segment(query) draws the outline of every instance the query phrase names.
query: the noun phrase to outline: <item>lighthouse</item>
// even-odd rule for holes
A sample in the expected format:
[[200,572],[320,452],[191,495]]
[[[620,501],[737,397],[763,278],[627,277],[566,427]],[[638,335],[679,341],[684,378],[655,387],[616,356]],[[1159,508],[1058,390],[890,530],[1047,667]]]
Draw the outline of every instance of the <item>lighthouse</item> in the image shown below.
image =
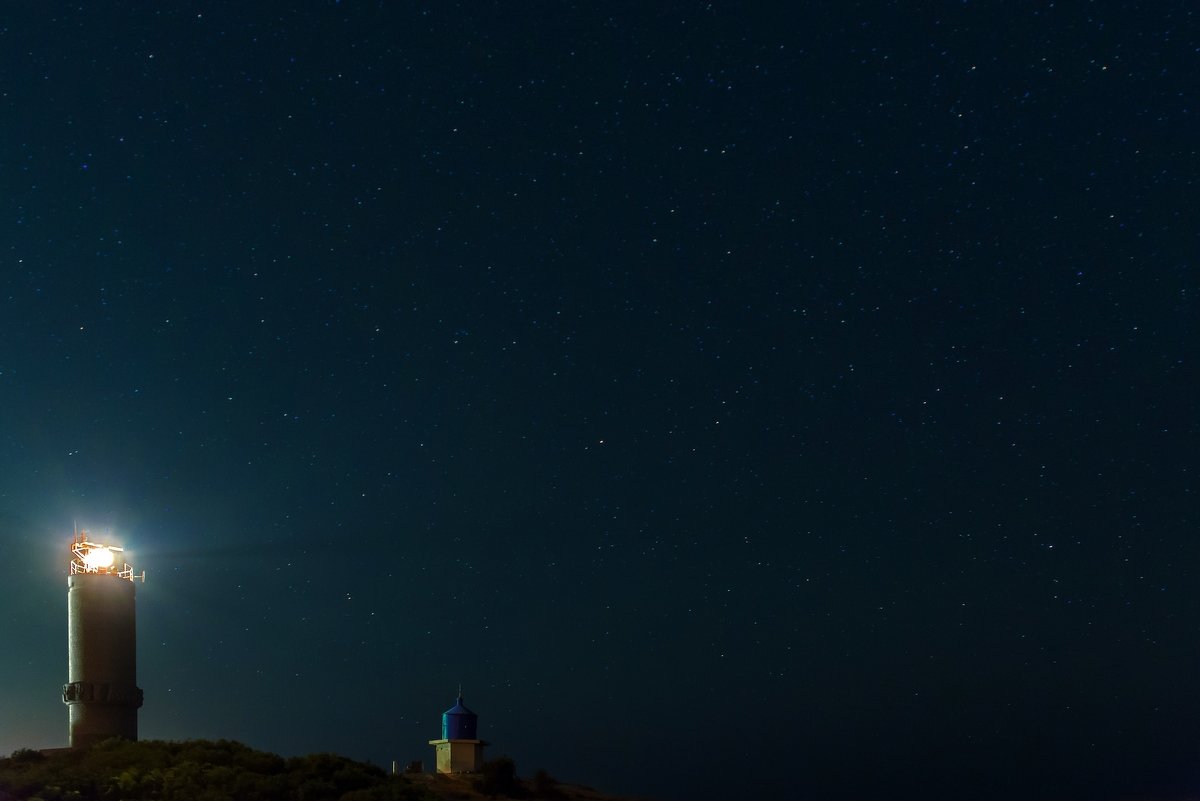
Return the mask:
[[72,556],[68,581],[68,682],[63,686],[62,699],[69,709],[69,745],[73,748],[86,747],[112,737],[137,740],[137,713],[143,702],[143,690],[137,686],[136,651],[135,579],[144,580],[144,573],[135,577],[132,567],[116,556],[124,549],[90,541],[88,531],[78,531],[71,548]]
[[483,748],[488,744],[477,738],[478,716],[466,707],[460,690],[456,704],[442,715],[441,738],[428,742],[435,747],[437,773],[471,773],[480,771],[483,761]]

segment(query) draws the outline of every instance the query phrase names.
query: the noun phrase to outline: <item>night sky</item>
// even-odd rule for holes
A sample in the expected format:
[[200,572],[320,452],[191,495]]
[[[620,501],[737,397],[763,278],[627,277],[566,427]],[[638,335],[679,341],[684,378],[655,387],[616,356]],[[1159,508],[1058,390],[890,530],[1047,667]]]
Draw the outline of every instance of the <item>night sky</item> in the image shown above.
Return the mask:
[[148,580],[137,588],[143,738],[228,738],[287,755],[329,750],[382,764],[425,758],[460,684],[493,755],[600,789],[673,801],[739,798],[1112,799],[1200,792],[1197,295],[1200,26],[1186,3],[666,3],[152,2],[65,4],[15,0],[0,12],[0,529],[9,567],[0,595],[0,751],[66,745],[66,579],[73,524],[124,547]]

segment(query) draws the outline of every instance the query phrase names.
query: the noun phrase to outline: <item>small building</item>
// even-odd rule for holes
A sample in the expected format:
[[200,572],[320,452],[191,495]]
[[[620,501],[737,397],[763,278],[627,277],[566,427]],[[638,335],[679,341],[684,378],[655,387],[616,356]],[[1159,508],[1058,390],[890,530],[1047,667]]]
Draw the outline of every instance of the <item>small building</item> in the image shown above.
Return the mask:
[[428,742],[435,747],[436,763],[436,772],[446,774],[479,772],[483,762],[483,749],[488,743],[477,738],[477,728],[478,716],[465,706],[460,692],[456,704],[450,709],[443,713],[441,738]]

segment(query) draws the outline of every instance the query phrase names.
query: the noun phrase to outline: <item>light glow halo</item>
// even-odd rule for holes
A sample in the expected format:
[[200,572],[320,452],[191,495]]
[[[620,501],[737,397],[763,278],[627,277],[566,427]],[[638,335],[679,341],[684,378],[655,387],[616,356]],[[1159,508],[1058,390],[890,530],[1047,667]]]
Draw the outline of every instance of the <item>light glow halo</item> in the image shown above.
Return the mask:
[[85,566],[90,570],[98,570],[107,568],[112,566],[115,559],[113,551],[107,547],[91,548],[84,554],[83,559]]

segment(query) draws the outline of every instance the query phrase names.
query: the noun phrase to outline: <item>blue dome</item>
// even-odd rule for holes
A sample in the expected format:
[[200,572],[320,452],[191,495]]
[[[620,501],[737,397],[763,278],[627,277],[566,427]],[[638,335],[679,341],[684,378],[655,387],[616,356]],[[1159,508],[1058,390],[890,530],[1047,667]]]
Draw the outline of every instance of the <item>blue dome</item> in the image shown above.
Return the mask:
[[477,724],[478,716],[466,707],[460,694],[454,707],[443,713],[442,720],[442,739],[459,740],[472,740],[477,739]]

